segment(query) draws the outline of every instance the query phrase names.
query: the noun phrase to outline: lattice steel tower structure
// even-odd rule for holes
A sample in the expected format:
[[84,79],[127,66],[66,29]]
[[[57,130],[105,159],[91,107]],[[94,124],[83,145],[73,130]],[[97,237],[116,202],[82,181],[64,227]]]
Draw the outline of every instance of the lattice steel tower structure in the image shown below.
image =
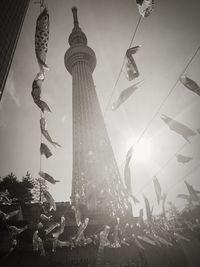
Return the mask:
[[82,204],[85,204],[90,211],[106,211],[113,216],[119,216],[126,215],[130,207],[126,191],[121,180],[120,174],[115,160],[111,145],[104,122],[103,116],[101,111],[96,92],[92,75],[96,65],[96,57],[94,52],[87,44],[87,39],[85,34],[79,26],[77,15],[77,7],[72,7],[74,22],[74,26],[68,40],[70,47],[65,54],[64,60],[66,68],[72,76],[73,119],[73,162],[72,185],[72,205],[75,201],[75,197],[79,197]]

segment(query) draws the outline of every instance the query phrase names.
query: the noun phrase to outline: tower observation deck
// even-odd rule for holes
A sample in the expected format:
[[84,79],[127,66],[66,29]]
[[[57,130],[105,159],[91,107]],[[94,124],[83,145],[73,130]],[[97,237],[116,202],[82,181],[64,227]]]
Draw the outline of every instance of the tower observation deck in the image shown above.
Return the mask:
[[130,206],[126,192],[123,185],[107,132],[97,96],[92,75],[96,65],[96,57],[94,52],[87,44],[87,38],[85,34],[79,26],[77,15],[77,7],[72,7],[74,22],[74,26],[68,40],[70,47],[65,53],[64,62],[67,70],[72,75],[73,129],[73,162],[72,185],[72,195],[71,193],[72,205],[78,196],[82,204],[86,205],[89,211],[105,211],[112,216],[121,216],[126,215]]

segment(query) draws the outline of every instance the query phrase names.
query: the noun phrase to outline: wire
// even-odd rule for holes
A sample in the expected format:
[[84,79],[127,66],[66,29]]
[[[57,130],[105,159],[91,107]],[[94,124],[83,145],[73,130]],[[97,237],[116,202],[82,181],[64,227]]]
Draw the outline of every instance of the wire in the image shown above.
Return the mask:
[[[117,85],[121,75],[124,65],[126,56],[124,56],[122,65],[121,67],[115,83],[113,89],[111,93],[111,95],[106,106],[106,108],[104,114],[105,114],[109,107],[110,103],[112,99]],[[140,24],[140,23],[142,16],[139,17],[139,18],[134,32],[130,43],[129,48],[131,47],[135,37]]]
[[[150,126],[151,124],[158,114],[167,100],[168,98],[176,87],[179,81],[179,78],[178,78],[175,83],[166,96],[163,100],[155,113],[144,129],[139,137],[135,143],[136,144],[141,140],[147,130]],[[190,59],[183,71],[182,71],[180,76],[179,77],[185,72],[193,60],[197,53],[200,48],[200,45]]]
[[[145,133],[147,131],[151,124],[158,114],[167,100],[168,98],[171,94],[177,85],[179,81],[179,77],[177,80],[166,96],[163,100],[155,113],[151,119],[147,124],[147,125],[144,129],[141,134],[136,141],[132,146],[134,147],[135,145],[139,143],[140,139],[141,140]],[[200,48],[200,46],[199,46],[186,65],[186,66],[179,76],[180,77],[187,69],[195,57],[198,52],[198,51]],[[124,165],[124,163],[127,161],[125,160],[121,163],[120,168]]]
[[[172,160],[176,155],[176,154],[182,150],[187,144],[187,142],[186,142],[173,154],[161,168],[150,178],[154,179],[152,178],[156,176],[161,172],[162,172],[162,171]],[[146,188],[152,183],[152,180],[151,180],[143,186],[135,195],[136,196],[137,196]]]

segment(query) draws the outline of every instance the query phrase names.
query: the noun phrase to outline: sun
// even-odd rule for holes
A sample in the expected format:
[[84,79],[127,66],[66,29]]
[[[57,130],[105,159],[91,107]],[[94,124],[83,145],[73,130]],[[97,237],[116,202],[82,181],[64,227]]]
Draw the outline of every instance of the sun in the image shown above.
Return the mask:
[[131,139],[127,142],[127,145],[128,149],[133,145],[134,145],[133,154],[133,159],[137,160],[142,162],[147,161],[150,159],[152,152],[152,145],[148,140],[144,139],[143,139],[137,144],[135,144],[135,140]]

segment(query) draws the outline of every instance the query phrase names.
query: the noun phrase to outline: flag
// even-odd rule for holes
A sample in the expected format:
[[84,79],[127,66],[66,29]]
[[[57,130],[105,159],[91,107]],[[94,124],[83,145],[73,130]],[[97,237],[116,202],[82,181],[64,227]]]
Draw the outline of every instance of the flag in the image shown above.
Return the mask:
[[187,139],[191,136],[195,136],[197,134],[194,131],[185,125],[163,114],[161,117],[162,120],[168,125],[171,130],[176,132],[176,133],[181,135],[186,141],[190,143],[189,139]]
[[138,9],[139,12],[142,17],[148,17],[150,15],[154,8],[154,0],[136,0],[137,5]]
[[46,122],[45,118],[42,117],[40,120],[40,125],[41,131],[43,135],[52,145],[61,147],[58,143],[53,141],[50,136],[47,130],[46,129]]
[[39,174],[41,177],[52,184],[55,184],[57,182],[61,182],[58,180],[56,180],[51,176],[47,173],[45,173],[41,171],[40,170]]
[[107,238],[110,231],[110,226],[106,225],[104,228],[104,229],[100,234],[100,242],[97,254],[96,267],[101,267],[102,265],[102,261],[104,248],[107,242]]
[[112,108],[112,110],[115,110],[116,109],[123,103],[133,94],[135,90],[139,88],[143,83],[144,82],[143,80],[123,90],[120,95],[117,101],[113,103]]
[[48,158],[52,156],[52,153],[46,144],[42,143],[41,142],[40,149],[40,153],[41,155],[45,155],[47,159]]
[[154,177],[153,179],[154,187],[156,194],[157,202],[159,206],[159,204],[162,198],[162,192],[160,184],[157,178],[158,177]]
[[197,83],[186,76],[184,75],[183,74],[180,78],[180,82],[187,88],[191,91],[195,93],[199,96],[200,96],[200,87]]
[[50,193],[46,190],[43,190],[44,197],[45,197],[50,206],[49,210],[51,211],[53,209],[55,212],[56,210],[56,205],[54,200]]
[[143,195],[145,203],[146,213],[147,219],[150,223],[152,219],[152,210],[150,209],[150,205],[148,200],[146,196],[144,195]]
[[48,49],[49,31],[49,14],[47,8],[45,7],[37,19],[36,25],[35,38],[35,51],[37,60],[41,71],[44,72],[45,69],[48,69],[48,67],[45,62]]
[[177,161],[184,164],[185,163],[186,163],[192,160],[194,158],[186,156],[185,156],[181,154],[179,154],[175,157],[177,157]]
[[129,48],[126,52],[126,65],[125,63],[126,71],[126,78],[130,81],[139,76],[139,72],[137,66],[133,57],[133,53],[134,54],[139,50],[140,46],[136,46],[136,47]]

